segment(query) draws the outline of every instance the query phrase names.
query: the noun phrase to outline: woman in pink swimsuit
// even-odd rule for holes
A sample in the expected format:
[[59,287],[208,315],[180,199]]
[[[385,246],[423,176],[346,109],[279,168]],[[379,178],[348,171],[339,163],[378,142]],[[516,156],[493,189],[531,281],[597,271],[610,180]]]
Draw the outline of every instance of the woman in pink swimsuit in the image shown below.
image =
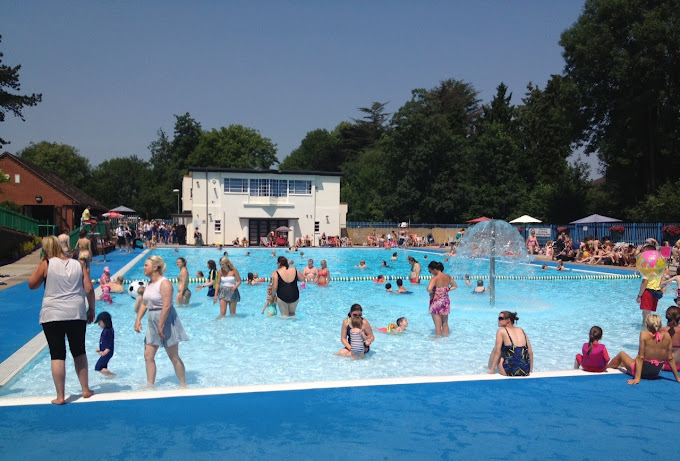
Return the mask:
[[[680,370],[680,329],[679,325],[680,321],[680,308],[676,306],[669,306],[665,315],[667,322],[667,327],[662,327],[659,331],[662,333],[666,332],[671,336],[672,353],[677,369]],[[671,371],[670,367],[666,361],[663,368],[664,371]]]
[[448,336],[449,332],[448,320],[448,316],[450,312],[450,306],[449,291],[457,289],[457,285],[451,276],[443,272],[444,268],[443,264],[433,260],[428,266],[428,270],[433,276],[428,285],[427,290],[430,295],[430,302],[429,311],[432,316],[435,327],[435,336]]
[[319,269],[318,274],[317,281],[317,285],[322,286],[327,286],[330,280],[330,274],[328,269],[327,266],[326,260],[321,260],[320,265],[321,265],[321,269]]

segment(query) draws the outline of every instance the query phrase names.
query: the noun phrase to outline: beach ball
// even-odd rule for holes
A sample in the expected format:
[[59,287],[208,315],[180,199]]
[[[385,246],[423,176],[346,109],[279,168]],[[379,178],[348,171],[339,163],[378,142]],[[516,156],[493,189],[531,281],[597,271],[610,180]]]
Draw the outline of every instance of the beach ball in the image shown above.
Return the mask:
[[660,253],[655,250],[648,250],[638,255],[636,262],[636,269],[644,276],[652,276],[661,277],[666,267],[666,262]]
[[134,299],[136,299],[138,295],[137,290],[141,287],[145,287],[147,286],[147,282],[142,280],[135,280],[130,283],[127,290],[128,294]]

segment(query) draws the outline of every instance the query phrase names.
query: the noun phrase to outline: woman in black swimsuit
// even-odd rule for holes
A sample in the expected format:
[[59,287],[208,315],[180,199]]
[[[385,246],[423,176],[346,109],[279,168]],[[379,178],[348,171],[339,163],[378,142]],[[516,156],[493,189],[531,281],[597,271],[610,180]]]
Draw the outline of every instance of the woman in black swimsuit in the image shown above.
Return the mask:
[[370,346],[375,339],[370,323],[366,319],[362,317],[363,310],[361,304],[353,304],[348,315],[343,321],[341,328],[341,341],[344,347],[335,354],[337,355],[351,357],[351,346],[349,342],[350,330],[351,328],[350,323],[351,317],[360,317],[362,320],[362,329],[368,338],[364,342],[364,353],[369,352]]
[[281,256],[277,259],[278,269],[271,274],[272,286],[272,291],[276,293],[277,297],[277,302],[282,317],[294,316],[299,299],[299,292],[297,284],[298,281],[304,281],[303,275],[295,268],[291,268],[285,256]]

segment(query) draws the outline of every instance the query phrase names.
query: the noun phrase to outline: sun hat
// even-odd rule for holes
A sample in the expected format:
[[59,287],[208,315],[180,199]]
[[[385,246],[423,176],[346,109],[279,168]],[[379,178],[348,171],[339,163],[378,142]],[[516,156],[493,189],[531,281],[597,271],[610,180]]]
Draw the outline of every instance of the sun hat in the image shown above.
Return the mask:
[[109,273],[110,271],[110,270],[109,266],[105,266],[103,269],[103,271]]

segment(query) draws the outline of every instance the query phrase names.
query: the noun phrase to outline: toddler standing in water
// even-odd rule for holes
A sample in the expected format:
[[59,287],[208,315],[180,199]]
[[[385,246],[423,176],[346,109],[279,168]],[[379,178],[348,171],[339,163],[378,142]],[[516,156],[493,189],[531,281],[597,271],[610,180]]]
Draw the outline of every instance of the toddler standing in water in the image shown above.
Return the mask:
[[100,301],[104,301],[109,303],[110,304],[114,303],[113,302],[110,294],[111,290],[112,289],[108,286],[103,286],[101,287],[102,291],[102,294],[99,299]]
[[589,335],[589,342],[583,344],[582,350],[582,354],[577,354],[574,368],[578,369],[580,365],[585,371],[592,372],[602,372],[606,371],[608,362],[611,360],[605,345],[598,342],[602,339],[603,333],[601,328],[597,326],[593,326],[590,330]]
[[363,320],[361,317],[355,317],[353,316],[350,322],[351,328],[349,332],[350,337],[349,340],[351,348],[351,359],[364,359],[364,349],[365,351],[364,341],[369,339],[368,335],[362,330]]
[[95,351],[101,356],[95,366],[95,370],[109,377],[113,377],[116,375],[109,371],[107,367],[109,361],[113,355],[114,351],[114,333],[111,316],[108,312],[101,312],[96,319],[96,323],[102,328],[102,332],[100,336],[99,348]]
[[263,315],[266,309],[268,316],[277,316],[277,302],[276,295],[272,292],[272,288],[271,283],[267,289],[267,295],[268,293],[267,299],[264,305],[262,311]]

